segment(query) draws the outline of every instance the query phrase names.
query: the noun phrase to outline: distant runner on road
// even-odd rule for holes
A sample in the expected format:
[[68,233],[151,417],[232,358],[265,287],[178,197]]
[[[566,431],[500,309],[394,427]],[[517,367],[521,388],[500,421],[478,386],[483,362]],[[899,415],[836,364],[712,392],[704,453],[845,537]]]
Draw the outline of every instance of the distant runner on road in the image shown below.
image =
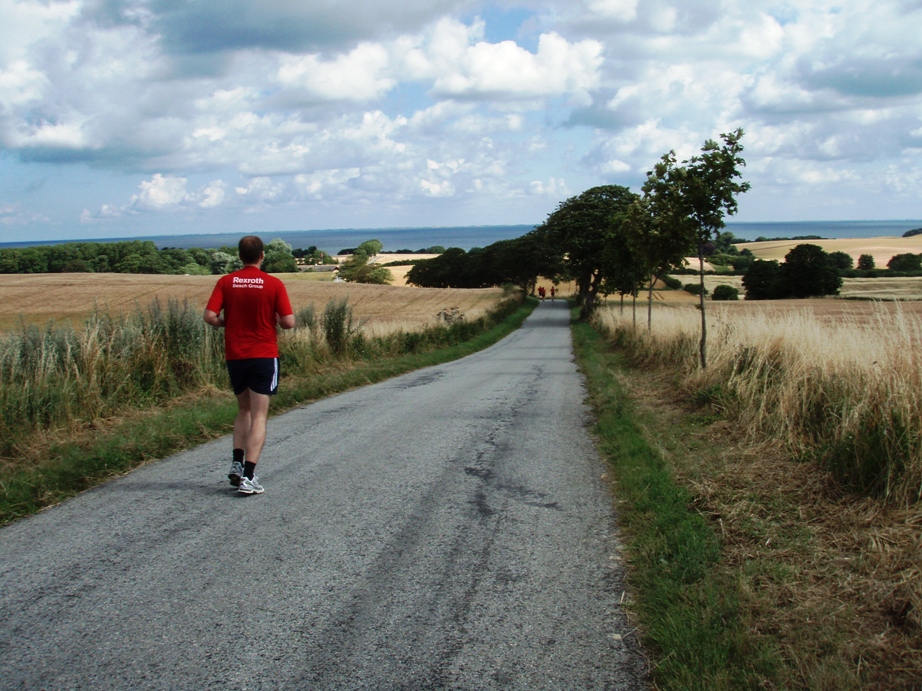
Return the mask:
[[204,322],[216,328],[225,327],[225,356],[232,387],[238,403],[238,413],[234,423],[232,466],[229,475],[231,485],[238,487],[238,493],[246,495],[259,494],[264,491],[255,474],[255,468],[264,446],[270,397],[278,392],[279,360],[277,328],[290,329],[295,326],[295,319],[285,287],[281,280],[259,269],[265,257],[263,241],[257,236],[246,236],[239,241],[238,250],[244,268],[220,278],[203,313]]

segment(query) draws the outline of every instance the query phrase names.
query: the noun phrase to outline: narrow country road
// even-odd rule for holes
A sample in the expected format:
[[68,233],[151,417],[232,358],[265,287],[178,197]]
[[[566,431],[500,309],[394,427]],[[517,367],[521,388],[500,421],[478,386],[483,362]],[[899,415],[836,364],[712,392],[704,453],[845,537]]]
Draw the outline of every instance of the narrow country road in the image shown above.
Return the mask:
[[619,604],[623,589],[611,495],[586,427],[583,384],[573,362],[567,308],[562,301],[542,303],[519,331],[479,354],[310,404],[270,420],[268,441],[258,472],[266,493],[242,498],[227,483],[231,443],[225,438],[155,463],[0,531],[0,689],[642,689],[643,662]]

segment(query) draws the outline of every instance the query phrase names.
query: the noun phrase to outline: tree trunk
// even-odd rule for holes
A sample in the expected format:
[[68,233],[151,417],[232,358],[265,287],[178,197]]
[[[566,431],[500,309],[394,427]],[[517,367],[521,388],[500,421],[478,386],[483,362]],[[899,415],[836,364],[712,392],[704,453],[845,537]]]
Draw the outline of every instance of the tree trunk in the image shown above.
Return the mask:
[[652,313],[653,291],[654,284],[655,278],[652,272],[649,279],[648,292],[648,318],[647,322],[648,332],[652,331]]
[[596,306],[597,297],[601,274],[597,272],[589,278],[585,296],[582,303],[580,313],[580,319],[584,321],[589,319],[594,311]]
[[699,244],[698,256],[699,260],[699,275],[700,295],[699,306],[701,314],[701,335],[699,347],[700,359],[702,369],[706,369],[706,343],[707,333],[705,307],[704,276],[703,261],[703,253],[701,248],[701,244]]

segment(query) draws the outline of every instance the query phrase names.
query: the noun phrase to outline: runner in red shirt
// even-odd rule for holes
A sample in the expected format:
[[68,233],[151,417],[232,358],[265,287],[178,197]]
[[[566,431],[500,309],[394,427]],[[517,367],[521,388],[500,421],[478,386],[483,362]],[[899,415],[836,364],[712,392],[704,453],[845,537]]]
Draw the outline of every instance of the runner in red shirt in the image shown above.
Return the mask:
[[229,476],[231,484],[238,487],[239,494],[258,494],[264,491],[254,472],[264,445],[270,397],[278,391],[279,355],[277,341],[277,328],[290,329],[295,326],[295,319],[284,284],[277,278],[260,270],[265,254],[262,240],[256,236],[246,236],[240,240],[238,248],[243,268],[219,279],[204,311],[204,321],[215,328],[225,327],[225,355],[232,386],[238,402],[238,414],[234,423],[232,467]]

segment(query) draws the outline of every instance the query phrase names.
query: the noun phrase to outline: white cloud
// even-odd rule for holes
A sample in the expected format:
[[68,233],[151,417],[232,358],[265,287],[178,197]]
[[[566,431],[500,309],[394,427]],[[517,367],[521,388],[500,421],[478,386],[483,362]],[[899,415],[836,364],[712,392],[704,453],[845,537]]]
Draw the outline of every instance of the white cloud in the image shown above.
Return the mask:
[[530,182],[529,187],[530,193],[537,196],[545,196],[553,198],[566,198],[571,196],[567,188],[566,182],[562,179],[552,178],[547,181],[536,180]]
[[258,177],[251,180],[248,185],[235,188],[236,194],[246,202],[260,204],[278,201],[285,195],[286,191],[285,187],[282,183],[274,181],[268,177]]
[[602,63],[602,44],[591,39],[572,44],[554,32],[540,36],[537,53],[531,53],[510,41],[493,44],[482,42],[466,47],[455,55],[451,66],[436,77],[433,91],[439,95],[453,97],[482,97],[489,96],[503,100],[522,98],[537,98],[568,96],[584,103],[591,102],[590,91],[600,84],[598,71]]
[[49,222],[50,219],[45,215],[40,213],[31,213],[22,209],[20,204],[0,203],[0,226],[9,227]]
[[450,180],[437,181],[425,180],[421,180],[420,183],[421,188],[430,196],[435,197],[450,197],[455,195],[455,189]]
[[226,194],[225,191],[226,185],[222,180],[217,180],[210,183],[202,190],[201,198],[197,205],[203,208],[213,208],[219,206],[224,202]]
[[[747,179],[778,196],[798,185],[816,189],[827,174],[844,186],[876,188],[878,205],[864,213],[870,218],[898,197],[904,210],[922,160],[922,59],[917,36],[922,7],[902,0],[788,0],[784,3],[698,0],[553,0],[515,5],[448,0],[369,1],[361,6],[312,2],[151,3],[146,0],[0,0],[0,164],[6,179],[48,178],[45,188],[25,194],[4,192],[17,211],[0,214],[4,224],[49,216],[60,226],[73,217],[120,227],[176,209],[170,221],[189,222],[243,209],[260,215],[270,226],[283,211],[313,219],[320,208],[330,213],[323,225],[349,224],[359,208],[392,209],[394,223],[412,223],[420,200],[446,223],[513,207],[533,222],[569,192],[612,180],[637,187],[660,154],[675,148],[682,159],[696,153],[703,140],[739,126],[746,128]],[[114,177],[143,180],[137,191],[99,207]],[[44,176],[46,164],[69,175]]]
[[384,46],[366,43],[356,47],[353,51],[325,62],[316,55],[286,56],[282,58],[276,79],[279,85],[290,92],[301,93],[306,98],[328,101],[344,100],[361,102],[379,98],[395,86],[396,81],[387,75],[389,64],[389,55]]
[[637,18],[638,0],[591,0],[589,3],[589,8],[592,13],[613,19],[619,22],[629,22]]
[[142,181],[139,185],[140,192],[131,197],[130,206],[145,210],[159,210],[178,206],[189,199],[186,189],[187,179],[182,177],[165,177],[157,172],[150,181]]

